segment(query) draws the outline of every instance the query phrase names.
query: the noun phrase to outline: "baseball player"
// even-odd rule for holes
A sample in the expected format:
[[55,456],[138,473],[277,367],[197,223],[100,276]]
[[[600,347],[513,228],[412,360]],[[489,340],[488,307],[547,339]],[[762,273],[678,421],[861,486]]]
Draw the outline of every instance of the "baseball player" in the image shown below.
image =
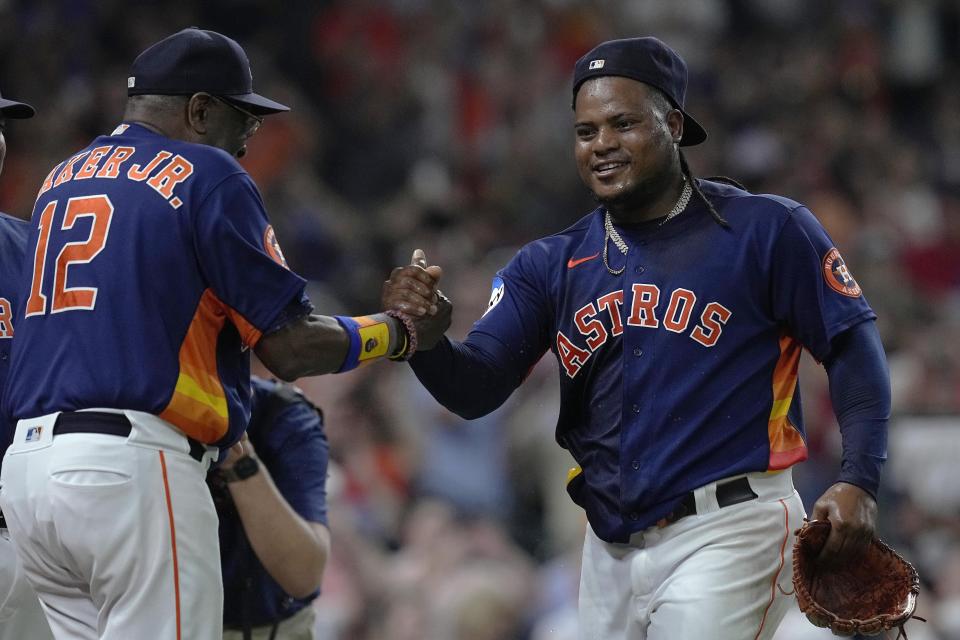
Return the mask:
[[252,381],[251,418],[242,442],[243,452],[232,448],[226,460],[207,476],[220,520],[219,535],[224,588],[224,640],[306,640],[314,638],[315,610],[310,604],[317,597],[331,542],[327,522],[326,491],[328,448],[322,413],[293,386],[254,377]]
[[[807,457],[797,384],[798,363],[803,347],[825,366],[843,443],[843,462],[838,479],[815,504],[813,515],[834,524],[821,561],[839,562],[851,560],[873,534],[876,512],[875,497],[885,453],[890,391],[884,355],[871,310],[849,268],[816,218],[802,205],[783,197],[753,194],[728,181],[696,179],[691,173],[680,148],[705,141],[706,132],[684,109],[688,70],[679,55],[655,37],[605,41],[576,62],[573,81],[574,146],[578,172],[601,205],[569,228],[526,245],[495,277],[489,307],[462,343],[446,339],[410,360],[416,375],[437,400],[466,419],[482,415],[501,405],[548,348],[560,365],[561,405],[555,438],[579,463],[569,474],[566,490],[587,513],[579,602],[581,638],[595,640],[770,639],[790,604],[792,534],[805,514],[791,480],[791,467]],[[384,287],[382,302],[388,308],[419,285],[426,261],[395,270]],[[425,346],[443,329],[423,328],[419,337]]]
[[405,314],[337,318],[314,315],[301,277],[288,269],[254,182],[236,161],[266,116],[289,108],[253,92],[250,64],[241,46],[219,33],[192,28],[173,34],[143,51],[132,64],[124,120],[111,135],[101,136],[51,169],[36,198],[15,320],[16,328],[4,411],[18,423],[3,464],[0,502],[27,576],[41,599],[56,638],[167,639],[220,637],[222,630],[222,594],[216,513],[204,479],[211,460],[239,439],[249,417],[249,349],[281,379],[347,370],[387,357],[407,357],[416,347],[415,317],[432,309],[433,288],[423,284],[424,296],[409,290]]
[[[0,640],[21,640],[25,638],[43,640],[52,636],[37,597],[25,577],[8,532],[3,514],[0,511]],[[0,389],[5,384],[9,368],[9,355],[14,326],[12,315],[17,302],[16,287],[22,265],[29,228],[28,223],[0,212]],[[30,105],[0,97],[0,173],[6,156],[6,142],[4,134],[7,119],[29,119],[36,113]],[[8,447],[7,430],[0,428],[0,454]]]

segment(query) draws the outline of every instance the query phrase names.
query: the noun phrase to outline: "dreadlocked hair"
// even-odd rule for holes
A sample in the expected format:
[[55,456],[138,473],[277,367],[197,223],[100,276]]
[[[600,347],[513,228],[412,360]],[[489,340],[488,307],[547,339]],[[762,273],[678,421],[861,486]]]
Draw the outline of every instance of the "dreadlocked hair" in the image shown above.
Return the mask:
[[[702,191],[694,178],[682,150],[679,154],[679,158],[682,172],[691,185],[694,192],[700,200],[704,203],[715,222],[725,228],[729,229],[730,225],[725,218],[720,215],[712,203]],[[720,181],[727,182],[745,190],[745,188],[733,179],[721,177],[717,177]]]

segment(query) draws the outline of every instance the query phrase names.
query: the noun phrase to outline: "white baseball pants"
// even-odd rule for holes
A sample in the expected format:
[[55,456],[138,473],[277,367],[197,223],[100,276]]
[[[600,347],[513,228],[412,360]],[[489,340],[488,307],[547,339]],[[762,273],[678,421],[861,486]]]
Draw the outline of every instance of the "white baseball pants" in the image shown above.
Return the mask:
[[6,529],[0,529],[0,640],[51,640],[53,637],[37,596],[27,581],[13,544]]
[[795,530],[801,526],[805,512],[789,471],[771,474],[760,473],[747,475],[757,499],[721,508],[716,503],[716,482],[695,491],[697,512],[662,528],[653,527],[633,535],[629,544],[604,543],[588,526],[584,545],[579,600],[581,640],[769,640],[790,606],[795,606],[792,585],[792,548]]
[[222,631],[222,586],[217,529],[219,521],[204,477],[215,450],[208,451],[202,464],[189,456],[188,440],[170,424],[150,414],[124,410],[133,425],[130,437],[76,432],[52,437],[56,414],[19,422],[13,444],[3,460],[0,502],[26,574],[44,606],[53,634],[59,640],[202,640],[220,638]]

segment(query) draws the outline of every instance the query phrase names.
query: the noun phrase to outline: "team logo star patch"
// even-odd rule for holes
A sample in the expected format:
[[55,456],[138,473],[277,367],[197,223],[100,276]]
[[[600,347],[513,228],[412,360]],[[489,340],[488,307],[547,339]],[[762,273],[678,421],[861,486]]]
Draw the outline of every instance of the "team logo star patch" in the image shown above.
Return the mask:
[[823,274],[826,282],[830,288],[839,293],[846,296],[855,298],[860,296],[862,292],[860,287],[850,272],[838,250],[834,247],[829,250],[823,260]]
[[289,268],[286,261],[277,239],[272,225],[268,225],[265,230],[263,239],[264,249],[269,256],[276,262],[284,267]]

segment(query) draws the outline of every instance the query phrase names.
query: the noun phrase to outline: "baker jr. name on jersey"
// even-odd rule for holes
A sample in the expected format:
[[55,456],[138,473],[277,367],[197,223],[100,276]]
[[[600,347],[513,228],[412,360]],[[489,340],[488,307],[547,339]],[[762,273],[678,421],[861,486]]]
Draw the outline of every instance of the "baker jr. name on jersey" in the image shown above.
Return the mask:
[[[133,147],[118,145],[103,145],[77,154],[55,166],[46,177],[38,193],[37,199],[51,189],[69,182],[97,178],[116,179],[122,177],[135,182],[145,182],[174,209],[179,209],[184,202],[174,194],[175,187],[187,180],[194,172],[193,164],[178,154],[165,150],[158,150],[147,162],[127,164],[136,151]],[[129,126],[125,124],[120,124],[111,135],[121,135]]]
[[[658,285],[647,283],[633,283],[630,290],[629,313],[626,317],[626,325],[633,327],[665,330],[684,335],[706,348],[713,347],[720,338],[724,326],[732,316],[732,312],[719,302],[713,301],[698,304],[698,296],[689,289],[677,288],[670,292],[662,292]],[[574,315],[573,323],[580,336],[565,334],[561,329],[556,336],[557,352],[567,375],[573,379],[593,353],[612,337],[621,335],[624,330],[623,316],[624,290],[617,290],[603,295],[581,307]]]

